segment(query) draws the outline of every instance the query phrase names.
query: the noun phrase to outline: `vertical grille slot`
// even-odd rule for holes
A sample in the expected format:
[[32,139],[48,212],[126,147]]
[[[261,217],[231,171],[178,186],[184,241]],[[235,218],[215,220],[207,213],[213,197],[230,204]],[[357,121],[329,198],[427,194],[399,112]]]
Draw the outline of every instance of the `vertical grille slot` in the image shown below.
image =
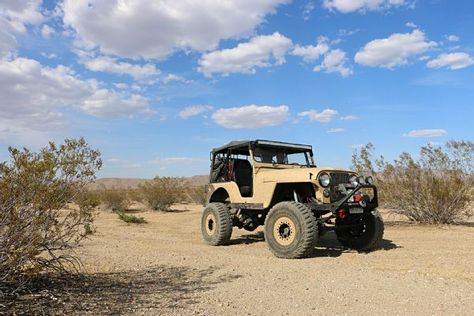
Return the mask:
[[334,173],[330,173],[331,182],[330,183],[330,196],[331,202],[337,201],[338,200],[342,197],[340,193],[335,190],[336,187],[340,184],[346,184],[350,182],[350,176],[348,173],[332,172]]

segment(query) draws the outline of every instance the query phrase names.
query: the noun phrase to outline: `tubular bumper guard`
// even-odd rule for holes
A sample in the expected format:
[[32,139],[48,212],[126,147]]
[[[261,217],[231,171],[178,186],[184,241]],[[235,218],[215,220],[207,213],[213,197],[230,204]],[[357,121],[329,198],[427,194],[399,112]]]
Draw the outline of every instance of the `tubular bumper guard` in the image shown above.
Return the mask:
[[[354,187],[346,184],[347,185],[339,185],[338,190],[343,194],[345,194],[345,196],[339,200],[329,204],[323,204],[311,203],[310,206],[311,209],[317,211],[329,211],[334,214],[336,214],[337,210],[347,207],[360,207],[366,210],[370,210],[375,209],[378,205],[378,194],[377,189],[375,185],[367,184],[360,184]],[[363,200],[363,204],[360,202],[347,202],[361,189],[372,189],[373,193],[373,197],[370,201]]]

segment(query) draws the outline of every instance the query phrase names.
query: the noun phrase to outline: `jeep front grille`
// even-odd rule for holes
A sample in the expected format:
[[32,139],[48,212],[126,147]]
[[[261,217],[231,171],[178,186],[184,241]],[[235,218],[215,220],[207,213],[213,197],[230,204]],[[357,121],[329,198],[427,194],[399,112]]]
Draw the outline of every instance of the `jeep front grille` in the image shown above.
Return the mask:
[[338,172],[340,173],[330,173],[331,180],[331,184],[334,186],[336,186],[340,184],[346,184],[350,182],[350,175],[347,173],[342,173]]
[[331,202],[337,201],[338,200],[342,197],[340,193],[336,190],[336,187],[340,184],[346,184],[350,182],[350,174],[346,173],[336,172],[330,173],[330,175],[331,180],[330,183],[330,198]]

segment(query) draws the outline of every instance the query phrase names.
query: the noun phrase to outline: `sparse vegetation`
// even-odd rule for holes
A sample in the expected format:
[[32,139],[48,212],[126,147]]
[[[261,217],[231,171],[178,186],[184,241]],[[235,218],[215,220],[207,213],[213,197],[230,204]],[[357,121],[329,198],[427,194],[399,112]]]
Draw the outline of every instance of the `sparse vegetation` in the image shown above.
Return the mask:
[[74,203],[76,204],[80,207],[86,207],[97,208],[101,203],[101,198],[99,192],[91,190],[84,189],[75,196]]
[[130,201],[135,202],[139,202],[139,203],[143,202],[143,196],[139,188],[129,188],[130,189],[126,190],[126,193]]
[[181,179],[169,177],[157,177],[150,181],[145,183],[139,186],[140,191],[143,197],[143,199],[152,209],[166,211],[170,210],[170,206],[175,203],[180,202],[184,197],[184,187],[183,182]]
[[207,197],[206,186],[202,185],[197,185],[199,186],[190,186],[186,188],[185,193],[187,197],[189,202],[201,205],[205,205],[207,201]]
[[67,202],[76,200],[80,193],[89,182],[93,181],[102,164],[99,152],[90,148],[83,138],[77,140],[67,139],[60,147],[52,143],[35,153],[27,149],[8,148],[11,160],[0,164],[0,293],[11,293],[18,290],[39,273],[45,271],[65,271],[69,268],[77,268],[79,264],[78,259],[71,250],[90,232],[93,219],[93,208],[91,203],[81,203],[78,208],[66,208]]
[[142,217],[140,217],[130,214],[128,214],[122,211],[117,213],[119,218],[120,219],[125,222],[128,223],[143,224],[148,222]]
[[102,203],[107,209],[111,209],[112,211],[116,211],[121,212],[129,208],[131,201],[127,190],[114,188],[102,188],[99,192],[100,199]]
[[461,221],[468,217],[473,215],[472,203],[474,199],[472,193],[474,185],[474,143],[467,141],[450,141],[443,147],[428,145],[421,148],[419,158],[415,160],[409,153],[402,153],[398,159],[391,163],[385,161],[383,157],[373,159],[374,148],[372,144],[368,144],[353,154],[353,165],[356,170],[362,173],[371,173],[377,177],[382,206],[391,209],[400,214],[407,216],[410,220],[422,223],[435,224],[449,224]]

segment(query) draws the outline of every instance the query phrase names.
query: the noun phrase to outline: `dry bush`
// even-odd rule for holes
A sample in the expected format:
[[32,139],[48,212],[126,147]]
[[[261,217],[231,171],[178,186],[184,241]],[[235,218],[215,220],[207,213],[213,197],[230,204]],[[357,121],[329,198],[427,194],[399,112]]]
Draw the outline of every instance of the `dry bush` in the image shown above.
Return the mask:
[[101,203],[101,197],[99,192],[95,190],[89,190],[85,189],[77,194],[74,200],[74,203],[83,208],[86,207],[97,208]]
[[130,188],[128,189],[127,190],[127,195],[130,201],[142,203],[143,201],[143,196],[141,190],[138,188]]
[[187,200],[192,203],[198,204],[204,206],[207,202],[207,197],[206,186],[202,185],[197,185],[199,186],[190,186],[185,189],[185,195],[187,196]]
[[71,251],[87,234],[93,219],[93,208],[86,203],[75,209],[66,209],[66,203],[73,201],[89,182],[93,181],[102,164],[99,152],[90,148],[83,138],[77,140],[69,139],[59,146],[51,143],[37,153],[24,149],[9,148],[11,161],[0,163],[0,293],[11,293],[19,289],[37,274],[45,270],[64,271],[78,266],[79,262]]
[[474,200],[472,193],[474,182],[474,143],[465,141],[450,141],[443,147],[428,145],[421,148],[418,161],[407,153],[402,153],[399,158],[392,163],[385,162],[383,157],[374,161],[372,158],[374,149],[372,144],[368,144],[353,155],[353,164],[355,169],[362,173],[370,173],[376,175],[382,206],[393,210],[398,213],[406,216],[411,220],[422,223],[435,224],[449,224],[461,221],[473,215],[472,204]]
[[157,177],[152,180],[143,184],[139,185],[139,188],[143,197],[143,199],[152,209],[166,211],[170,210],[170,206],[175,203],[181,202],[184,198],[184,191],[185,187],[183,182],[180,178],[164,177]]
[[129,208],[131,204],[131,201],[127,190],[114,188],[107,188],[103,187],[98,191],[99,193],[100,199],[102,203],[107,209],[111,209],[113,211],[117,211],[121,212]]

